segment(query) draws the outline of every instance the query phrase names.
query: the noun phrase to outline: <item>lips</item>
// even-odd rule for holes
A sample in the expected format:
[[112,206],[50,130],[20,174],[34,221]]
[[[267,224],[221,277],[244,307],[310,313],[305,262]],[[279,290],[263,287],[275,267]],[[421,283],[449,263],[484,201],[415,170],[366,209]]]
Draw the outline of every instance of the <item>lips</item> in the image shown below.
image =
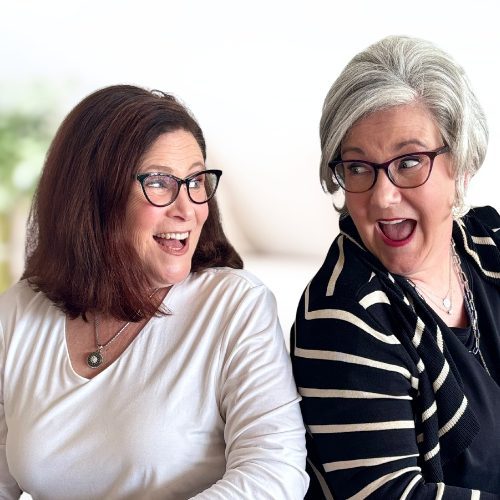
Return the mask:
[[189,237],[189,232],[172,232],[170,233],[159,233],[153,236],[155,240],[163,249],[176,254],[181,253],[186,246],[188,237]]
[[387,243],[399,246],[406,243],[412,235],[416,226],[416,221],[412,219],[402,219],[378,220],[378,226],[384,237],[384,239]]

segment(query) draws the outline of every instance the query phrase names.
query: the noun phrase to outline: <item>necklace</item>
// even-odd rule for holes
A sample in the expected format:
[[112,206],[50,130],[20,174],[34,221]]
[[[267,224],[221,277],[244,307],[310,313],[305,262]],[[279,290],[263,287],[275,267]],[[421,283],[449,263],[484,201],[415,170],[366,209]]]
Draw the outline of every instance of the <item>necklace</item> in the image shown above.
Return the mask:
[[87,359],[87,365],[91,368],[97,368],[103,364],[104,360],[103,351],[123,333],[130,324],[131,322],[129,321],[122,326],[105,344],[101,344],[99,339],[98,330],[98,316],[97,313],[94,317],[94,326],[95,338],[96,350],[88,354]]
[[[453,310],[453,304],[452,297],[453,299],[452,286],[452,277],[453,245],[452,243],[450,253],[448,275],[448,288],[446,293],[444,297],[443,297],[420,285],[418,287],[412,280],[408,280],[414,288],[421,298],[425,299],[424,295],[437,307],[441,310],[445,312],[449,315],[451,315]],[[433,299],[433,295],[438,300]]]
[[473,349],[469,351],[474,355],[479,355],[480,360],[488,375],[491,375],[488,369],[482,353],[480,349],[480,332],[478,326],[477,311],[475,305],[474,299],[467,276],[462,268],[460,258],[455,248],[454,242],[452,242],[452,253],[454,265],[457,271],[458,276],[464,291],[464,300],[466,309],[469,316],[472,331],[474,339]]
[[[127,328],[131,323],[131,321],[126,322],[106,343],[102,344],[100,343],[98,331],[98,325],[99,323],[97,314],[95,314],[94,319],[94,330],[95,338],[96,350],[89,353],[87,357],[87,365],[91,368],[98,368],[105,362],[103,353],[107,347],[117,339]],[[149,296],[151,299],[155,293],[160,289],[156,288]]]

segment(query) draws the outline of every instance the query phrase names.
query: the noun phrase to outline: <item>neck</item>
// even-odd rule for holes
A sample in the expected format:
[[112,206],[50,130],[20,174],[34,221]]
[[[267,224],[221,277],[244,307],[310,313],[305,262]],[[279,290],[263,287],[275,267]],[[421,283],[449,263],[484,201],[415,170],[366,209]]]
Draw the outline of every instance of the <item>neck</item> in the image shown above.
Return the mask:
[[[425,281],[417,279],[410,281],[421,298],[450,327],[464,327],[468,325],[468,320],[464,306],[463,286],[459,274],[460,270],[457,262],[455,253],[452,242],[449,249],[447,260],[442,263],[441,269],[445,272],[442,272],[432,280]],[[431,283],[436,287],[431,289]],[[444,262],[448,262],[445,266]]]
[[451,245],[448,245],[447,249],[435,260],[435,264],[419,271],[407,277],[408,280],[425,292],[434,297],[439,297],[443,299],[450,294],[457,281],[456,273],[453,264]]

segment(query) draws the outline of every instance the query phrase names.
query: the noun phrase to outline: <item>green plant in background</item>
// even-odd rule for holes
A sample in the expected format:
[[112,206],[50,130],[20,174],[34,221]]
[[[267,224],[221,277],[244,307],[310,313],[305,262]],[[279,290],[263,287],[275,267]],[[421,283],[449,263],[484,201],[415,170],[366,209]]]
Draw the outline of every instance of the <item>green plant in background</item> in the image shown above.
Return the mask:
[[50,127],[45,116],[41,114],[30,114],[24,111],[11,110],[0,110],[0,292],[8,287],[12,280],[9,263],[9,242],[11,234],[11,214],[19,204],[25,203],[32,196],[43,162],[50,138]]

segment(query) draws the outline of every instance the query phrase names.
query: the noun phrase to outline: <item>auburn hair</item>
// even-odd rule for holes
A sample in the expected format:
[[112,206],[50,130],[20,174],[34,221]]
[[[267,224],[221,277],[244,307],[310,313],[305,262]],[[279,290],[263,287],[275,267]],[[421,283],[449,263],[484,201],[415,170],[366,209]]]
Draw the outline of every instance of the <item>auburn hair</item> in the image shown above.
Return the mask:
[[[86,312],[105,312],[119,319],[135,321],[157,313],[158,302],[150,296],[150,288],[142,261],[126,236],[124,216],[136,169],[145,153],[161,134],[182,130],[193,134],[206,160],[206,146],[201,128],[187,108],[171,95],[158,91],[149,91],[132,85],[115,85],[96,91],[79,103],[63,121],[49,148],[40,180],[33,199],[28,222],[26,245],[26,265],[23,275],[34,289],[41,291],[71,318],[86,317]],[[220,266],[243,268],[243,261],[224,235],[217,203],[214,197],[209,202],[209,213],[192,260],[192,272]]]

